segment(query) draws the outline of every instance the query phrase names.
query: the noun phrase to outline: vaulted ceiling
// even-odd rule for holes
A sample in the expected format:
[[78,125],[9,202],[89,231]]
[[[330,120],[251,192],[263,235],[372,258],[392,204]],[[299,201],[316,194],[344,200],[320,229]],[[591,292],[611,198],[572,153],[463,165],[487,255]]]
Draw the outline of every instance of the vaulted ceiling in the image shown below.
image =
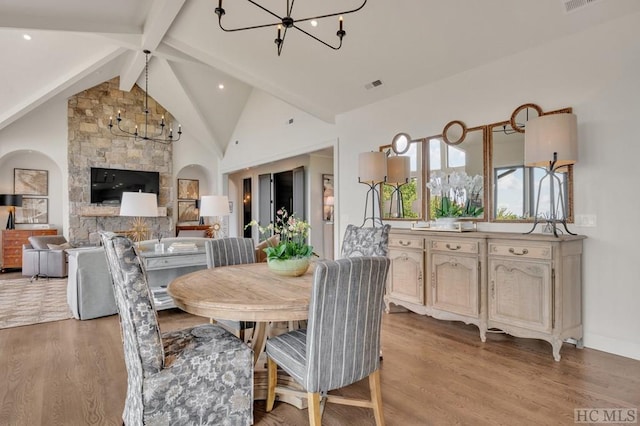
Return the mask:
[[[634,0],[369,0],[361,11],[344,16],[345,39],[341,50],[331,50],[298,31],[289,31],[281,55],[277,56],[274,41],[277,32],[273,27],[226,34],[219,28],[214,10],[219,0],[0,0],[0,130],[56,96],[68,96],[117,76],[122,90],[130,90],[135,82],[144,88],[144,48],[152,52],[149,70],[149,94],[169,110],[191,134],[220,154],[224,152],[240,115],[253,88],[265,91],[327,122],[333,122],[336,115],[433,82],[512,54],[583,30],[591,26],[632,13],[640,13],[640,1]],[[271,16],[244,0],[223,0],[225,26],[234,27],[274,21]],[[363,0],[298,0],[294,7],[294,19],[359,7]],[[335,17],[319,20],[319,27],[305,29],[334,44],[338,24]],[[287,0],[261,0],[261,4],[283,15]],[[586,5],[567,13],[565,3]],[[383,85],[369,89],[364,86],[378,79]]]

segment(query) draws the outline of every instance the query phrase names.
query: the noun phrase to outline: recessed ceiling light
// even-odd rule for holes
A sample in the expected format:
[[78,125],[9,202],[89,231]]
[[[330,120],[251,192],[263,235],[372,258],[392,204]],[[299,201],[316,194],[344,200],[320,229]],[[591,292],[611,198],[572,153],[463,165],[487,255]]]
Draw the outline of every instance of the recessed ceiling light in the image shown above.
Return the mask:
[[318,24],[317,20],[311,20],[310,22],[311,26],[316,27],[318,26]]
[[218,86],[218,87],[220,90],[224,89],[224,84],[220,83]]
[[32,37],[28,34],[23,34],[23,38],[28,41],[32,39]]

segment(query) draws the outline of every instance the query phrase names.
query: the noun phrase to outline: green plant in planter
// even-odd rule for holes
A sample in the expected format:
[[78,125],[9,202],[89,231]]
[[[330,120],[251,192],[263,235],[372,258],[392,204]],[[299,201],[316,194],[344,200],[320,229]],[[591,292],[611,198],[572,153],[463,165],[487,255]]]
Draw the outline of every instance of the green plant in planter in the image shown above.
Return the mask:
[[469,176],[464,172],[459,172],[455,171],[448,174],[442,171],[436,171],[431,174],[431,179],[426,185],[429,189],[432,195],[430,203],[431,212],[435,218],[454,217],[477,217],[483,214],[484,209],[481,205],[481,196],[483,185],[483,179],[481,175]]
[[269,237],[272,233],[279,236],[279,243],[276,245],[270,245],[264,249],[268,260],[285,260],[292,259],[307,258],[313,255],[313,246],[307,244],[308,233],[310,226],[307,222],[296,217],[295,213],[289,214],[285,208],[280,208],[276,213],[275,223],[272,223],[265,227],[260,226],[256,220],[252,220],[245,228],[252,226],[257,226],[261,235]]

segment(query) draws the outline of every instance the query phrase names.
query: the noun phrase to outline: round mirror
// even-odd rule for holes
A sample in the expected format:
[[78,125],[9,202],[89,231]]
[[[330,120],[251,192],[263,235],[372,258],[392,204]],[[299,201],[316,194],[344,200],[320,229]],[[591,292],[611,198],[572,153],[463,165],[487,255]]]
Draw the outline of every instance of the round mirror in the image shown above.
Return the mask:
[[406,153],[409,149],[411,140],[411,137],[406,133],[399,133],[393,137],[392,142],[392,148],[395,153],[399,155]]
[[516,132],[523,133],[525,132],[525,126],[527,121],[542,115],[543,111],[538,105],[534,104],[523,104],[514,110],[511,116],[510,121],[511,126]]
[[444,142],[450,145],[456,145],[461,143],[464,139],[467,133],[467,129],[464,123],[460,121],[456,120],[450,122],[444,127],[443,132],[443,138]]

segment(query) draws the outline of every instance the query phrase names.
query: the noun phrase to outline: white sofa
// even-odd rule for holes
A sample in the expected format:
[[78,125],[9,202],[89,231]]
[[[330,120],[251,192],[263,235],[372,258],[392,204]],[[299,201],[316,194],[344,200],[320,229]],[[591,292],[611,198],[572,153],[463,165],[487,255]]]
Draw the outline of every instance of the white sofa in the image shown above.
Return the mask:
[[[102,247],[87,247],[66,250],[69,256],[67,301],[74,318],[82,320],[92,319],[117,313],[113,292],[111,277],[107,265],[106,256]],[[187,238],[176,237],[161,240],[167,248],[174,242],[193,243],[203,250],[206,239],[197,237]],[[140,249],[145,250],[153,250],[157,240],[147,240],[140,242]],[[186,270],[182,273],[191,272],[191,270]]]

